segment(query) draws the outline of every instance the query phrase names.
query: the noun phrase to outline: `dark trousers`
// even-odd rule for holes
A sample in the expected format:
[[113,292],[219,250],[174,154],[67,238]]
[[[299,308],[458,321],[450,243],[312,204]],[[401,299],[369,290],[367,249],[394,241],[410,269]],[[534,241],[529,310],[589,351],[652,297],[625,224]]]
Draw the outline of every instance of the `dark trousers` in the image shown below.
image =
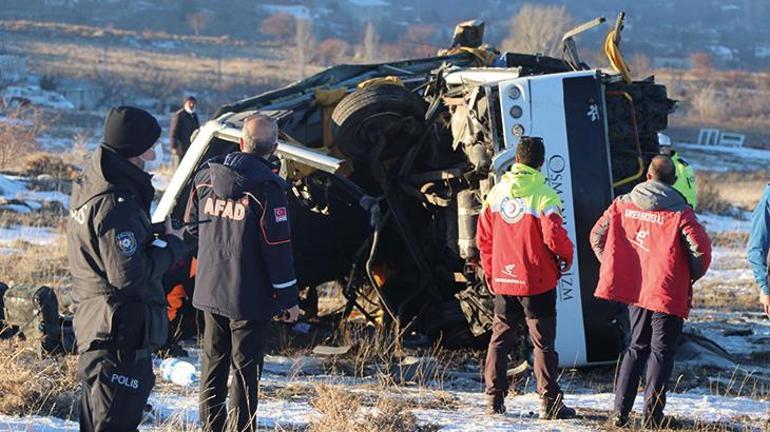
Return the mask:
[[496,295],[494,299],[494,313],[492,335],[488,348],[485,367],[486,395],[507,394],[508,389],[507,368],[507,357],[509,353],[520,340],[516,327],[517,323],[521,318],[523,312],[534,349],[534,371],[537,383],[537,393],[544,397],[554,398],[561,392],[557,380],[558,354],[555,349],[556,323],[556,291],[552,290],[543,294],[532,296],[510,296]]
[[204,325],[203,318],[203,312],[195,308],[189,303],[185,303],[178,311],[174,319],[169,322],[169,336],[167,345],[177,344],[184,340],[196,337],[200,339],[202,334]]
[[[199,401],[200,418],[205,430],[217,432],[227,430],[248,432],[257,430],[256,417],[258,398],[258,381],[261,374],[270,321],[234,320],[204,311],[204,327],[200,397]],[[230,407],[225,407],[225,397],[228,393],[227,385],[231,364],[233,369],[233,378],[229,389]]]
[[615,401],[615,411],[627,415],[632,409],[641,377],[646,365],[647,369],[646,375],[644,415],[649,418],[658,419],[662,417],[666,401],[667,384],[672,373],[677,341],[682,331],[683,322],[682,318],[629,305],[632,339],[629,347],[624,354],[617,382]]
[[151,358],[148,351],[140,348],[144,343],[144,307],[140,304],[125,304],[115,314],[112,340],[99,343],[92,349],[80,354],[77,367],[78,375],[82,382],[80,414],[80,431],[85,432],[98,431],[113,432],[136,431],[143,417],[144,409],[155,382]]

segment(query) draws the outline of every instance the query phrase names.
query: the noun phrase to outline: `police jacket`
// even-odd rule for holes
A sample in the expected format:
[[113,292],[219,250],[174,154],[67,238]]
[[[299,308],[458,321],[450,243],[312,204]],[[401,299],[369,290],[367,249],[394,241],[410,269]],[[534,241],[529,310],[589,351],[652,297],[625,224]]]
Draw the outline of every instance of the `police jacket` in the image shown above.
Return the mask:
[[488,194],[477,223],[477,243],[485,276],[492,292],[499,295],[530,296],[541,294],[554,289],[561,274],[559,263],[561,259],[569,268],[573,258],[573,246],[563,226],[561,214],[561,200],[553,189],[546,184],[546,179],[539,170],[517,163]]
[[682,196],[669,185],[655,181],[647,181],[636,186],[630,193],[617,198],[594,226],[590,237],[592,247],[601,264],[599,282],[595,292],[595,297],[633,305],[657,312],[687,318],[691,307],[692,284],[707,272],[711,259],[711,242],[703,226],[699,224],[693,211],[687,204]]
[[109,341],[113,339],[113,316],[120,307],[129,302],[143,304],[144,316],[137,316],[137,325],[143,325],[146,332],[144,339],[145,348],[153,349],[163,344],[167,336],[166,303],[161,281],[163,275],[172,264],[186,256],[188,250],[181,240],[172,236],[163,236],[162,241],[154,242],[148,211],[154,194],[149,175],[109,149],[100,146],[91,162],[73,185],[70,216],[67,229],[68,255],[77,305],[74,327],[80,353],[92,349],[94,341]]
[[192,134],[199,128],[199,121],[196,113],[190,114],[182,108],[174,113],[171,120],[169,132],[170,146],[173,149],[178,149],[182,155],[187,152],[191,143]]
[[254,155],[237,152],[207,162],[195,177],[185,219],[189,221],[211,221],[190,228],[189,232],[198,242],[196,285],[192,303],[196,308],[236,320],[259,320],[268,319],[298,303],[298,292],[293,260],[285,181],[273,173],[266,160]]

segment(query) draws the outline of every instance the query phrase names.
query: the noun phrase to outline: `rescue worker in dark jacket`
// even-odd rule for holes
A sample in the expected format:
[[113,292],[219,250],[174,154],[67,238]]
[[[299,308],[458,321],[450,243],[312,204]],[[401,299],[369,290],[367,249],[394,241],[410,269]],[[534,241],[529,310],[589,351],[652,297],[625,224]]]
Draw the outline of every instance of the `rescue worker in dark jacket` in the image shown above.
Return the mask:
[[[204,329],[199,407],[201,421],[206,431],[225,431],[228,413],[232,413],[227,430],[255,431],[259,375],[261,371],[272,318],[279,315],[287,322],[295,322],[299,314],[297,281],[295,277],[286,198],[287,183],[274,173],[266,160],[276,149],[277,126],[271,118],[258,114],[244,121],[239,151],[207,162],[195,178],[186,217],[187,221],[211,221],[188,229],[190,234],[198,239],[197,271],[193,305],[204,312]],[[233,379],[229,390],[230,408],[224,406],[231,363],[233,368]]]
[[174,113],[171,119],[169,132],[170,146],[175,166],[176,166],[187,151],[191,143],[191,138],[193,134],[199,127],[199,120],[196,113],[197,103],[196,97],[189,96],[184,99],[182,108]]
[[131,107],[117,107],[110,111],[105,122],[104,141],[83,173],[73,185],[71,214],[68,223],[68,255],[77,307],[73,324],[79,350],[78,373],[83,382],[80,415],[80,431],[135,431],[141,420],[147,399],[154,384],[154,378],[150,353],[165,341],[167,334],[166,303],[160,279],[172,263],[185,257],[188,251],[181,238],[182,230],[176,230],[167,222],[164,235],[154,238],[148,213],[154,194],[150,175],[143,171],[144,164],[155,157],[152,147],[160,135],[160,128],[155,118],[145,111]]

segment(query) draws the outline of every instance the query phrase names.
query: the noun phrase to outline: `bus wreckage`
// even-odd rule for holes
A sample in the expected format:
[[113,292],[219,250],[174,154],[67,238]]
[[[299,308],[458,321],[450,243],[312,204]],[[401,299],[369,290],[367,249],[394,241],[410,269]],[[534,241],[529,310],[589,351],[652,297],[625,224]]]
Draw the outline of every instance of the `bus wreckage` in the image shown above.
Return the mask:
[[209,158],[236,150],[243,121],[258,111],[278,120],[280,172],[292,186],[289,199],[295,262],[299,285],[309,292],[305,308],[313,314],[315,288],[331,281],[338,283],[348,303],[340,316],[345,320],[354,312],[376,322],[371,297],[386,320],[395,323],[401,335],[442,342],[447,347],[469,346],[491,329],[492,301],[481,271],[475,243],[476,220],[484,197],[496,180],[513,162],[518,136],[542,136],[546,146],[545,176],[561,197],[566,228],[576,248],[574,265],[559,281],[557,345],[563,367],[614,362],[627,344],[628,328],[625,307],[593,298],[600,267],[589,246],[589,229],[615,197],[641,181],[649,160],[658,153],[658,133],[666,128],[674,103],[652,77],[632,82],[618,49],[622,14],[604,45],[614,70],[592,69],[580,60],[572,36],[605,21],[602,17],[564,35],[564,59],[499,52],[482,45],[484,23],[475,20],[457,26],[452,46],[435,57],[368,65],[338,65],[287,87],[221,107],[199,131],[153,214],[153,222],[183,215],[194,171]]

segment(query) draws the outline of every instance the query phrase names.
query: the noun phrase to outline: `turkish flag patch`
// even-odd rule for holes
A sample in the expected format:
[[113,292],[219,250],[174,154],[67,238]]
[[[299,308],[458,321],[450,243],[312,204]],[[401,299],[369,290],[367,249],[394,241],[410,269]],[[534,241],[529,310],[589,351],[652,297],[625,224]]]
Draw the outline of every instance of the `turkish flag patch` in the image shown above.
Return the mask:
[[274,209],[275,222],[286,222],[288,219],[287,211],[286,207],[278,207]]

